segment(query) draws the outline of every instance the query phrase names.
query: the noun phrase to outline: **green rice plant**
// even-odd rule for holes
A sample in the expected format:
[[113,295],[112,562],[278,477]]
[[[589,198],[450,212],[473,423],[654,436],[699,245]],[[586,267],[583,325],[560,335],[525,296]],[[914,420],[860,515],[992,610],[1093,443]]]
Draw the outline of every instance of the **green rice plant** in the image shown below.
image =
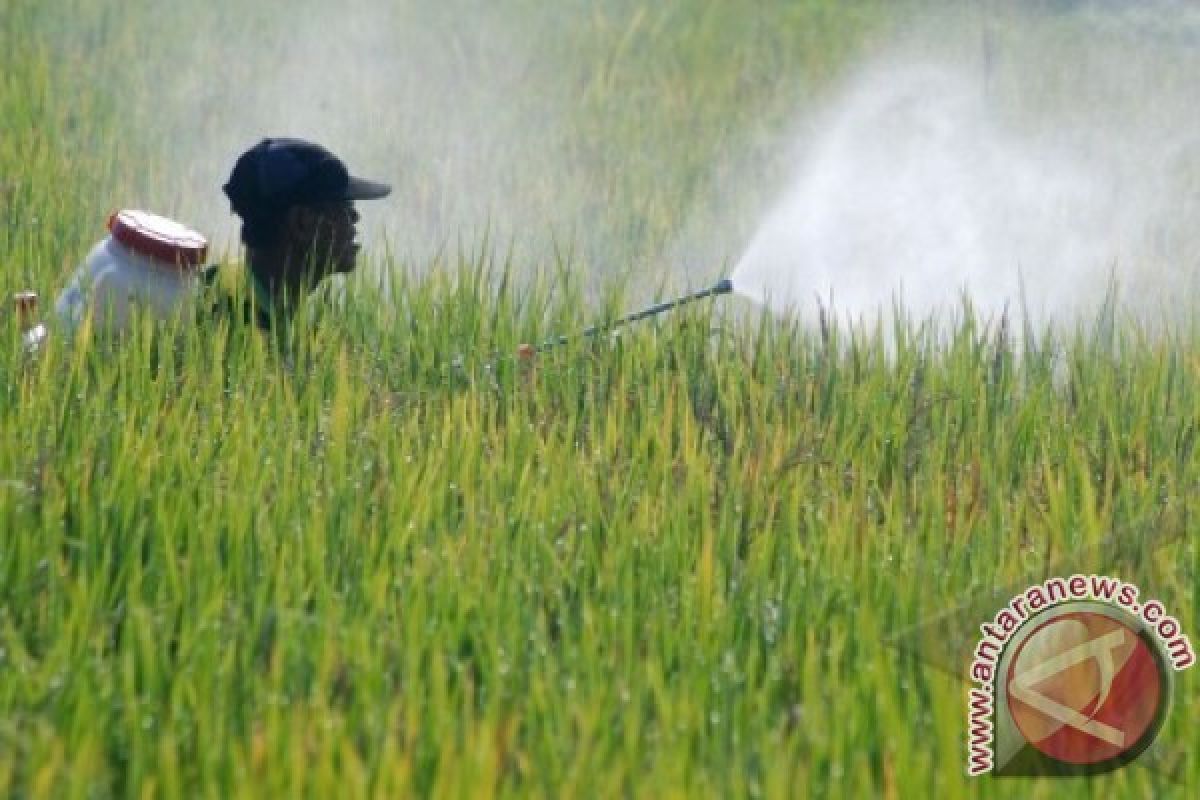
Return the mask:
[[[528,362],[511,357],[517,346],[614,318],[669,283],[654,274],[601,269],[597,239],[541,259],[468,239],[422,261],[378,247],[347,285],[314,297],[283,346],[231,326],[140,322],[117,344],[85,326],[72,341],[59,331],[30,359],[6,316],[0,346],[0,795],[21,797],[364,796],[1191,796],[1198,779],[1195,758],[1176,771],[1132,767],[1089,782],[971,781],[964,776],[965,685],[892,637],[969,600],[1058,568],[1113,569],[1163,600],[1193,636],[1200,630],[1194,526],[1199,471],[1200,335],[1193,322],[1154,335],[1113,308],[1098,324],[1018,336],[1019,321],[981,320],[965,301],[948,321],[908,319],[853,328],[725,305],[694,306],[604,337],[572,339]],[[880,3],[613,2],[551,13],[548,49],[578,57],[562,69],[581,84],[570,127],[585,172],[561,200],[577,213],[616,208],[606,223],[634,253],[653,253],[694,209],[706,162],[734,140],[779,137],[799,87],[786,74],[817,91],[891,18]],[[170,161],[149,122],[155,52],[184,45],[141,35],[158,24],[98,0],[10,1],[0,22],[0,293],[36,287],[46,303],[89,245],[115,196],[172,197]],[[1167,753],[1196,751],[1197,692],[1185,673],[1161,741]],[[164,4],[165,19],[203,37],[244,35],[236,18],[182,3]],[[133,76],[124,96],[99,90],[113,75]],[[218,136],[222,112],[193,123]],[[695,146],[669,148],[686,131]]]

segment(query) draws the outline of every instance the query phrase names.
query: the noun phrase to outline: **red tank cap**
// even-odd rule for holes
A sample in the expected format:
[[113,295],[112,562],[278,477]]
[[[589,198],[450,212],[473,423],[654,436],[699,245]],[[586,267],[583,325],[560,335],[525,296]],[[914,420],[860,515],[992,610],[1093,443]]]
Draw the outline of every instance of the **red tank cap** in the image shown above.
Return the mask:
[[107,227],[116,240],[138,254],[183,270],[194,269],[203,263],[207,254],[207,241],[203,235],[171,219],[140,210],[123,210],[111,214]]
[[38,293],[31,291],[23,291],[12,295],[13,305],[21,330],[27,330],[35,325],[38,308]]
[[39,298],[37,293],[32,291],[24,291],[13,294],[12,298],[14,307],[20,313],[36,313],[38,306],[38,302]]

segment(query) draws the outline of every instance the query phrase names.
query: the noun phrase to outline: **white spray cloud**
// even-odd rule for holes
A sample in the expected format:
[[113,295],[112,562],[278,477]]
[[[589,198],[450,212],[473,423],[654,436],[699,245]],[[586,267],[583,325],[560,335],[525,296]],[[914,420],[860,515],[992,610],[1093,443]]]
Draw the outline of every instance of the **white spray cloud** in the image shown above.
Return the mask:
[[[984,314],[1020,313],[1022,296],[1035,323],[1068,318],[1095,308],[1115,280],[1123,300],[1147,308],[1174,305],[1194,287],[1200,259],[1197,211],[1200,118],[1184,87],[1183,70],[1195,69],[1196,58],[1172,56],[1157,39],[1130,39],[1130,29],[1120,33],[1130,49],[1120,50],[1090,27],[1096,19],[1109,21],[1112,13],[1087,5],[1082,16],[1007,20],[1013,38],[996,69],[926,44],[919,57],[909,47],[862,70],[803,141],[793,182],[750,241],[733,275],[739,290],[774,306],[811,314],[820,304],[853,319],[888,313],[897,299],[916,317],[955,311],[964,291]],[[1050,25],[1072,26],[1055,38],[1045,33]],[[1042,38],[1027,36],[1031,25],[1042,25]]]

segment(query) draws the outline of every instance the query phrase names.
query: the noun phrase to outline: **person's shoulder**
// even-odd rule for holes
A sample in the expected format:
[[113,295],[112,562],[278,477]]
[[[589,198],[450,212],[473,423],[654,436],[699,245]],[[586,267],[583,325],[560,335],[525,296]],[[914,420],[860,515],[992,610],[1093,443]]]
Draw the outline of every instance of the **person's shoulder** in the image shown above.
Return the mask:
[[197,276],[198,312],[202,318],[217,320],[239,321],[244,317],[245,290],[241,274],[241,266],[215,263],[202,267]]
[[256,284],[255,280],[248,267],[240,264],[215,264],[202,268],[199,278],[201,299],[201,312],[216,318],[223,318],[232,323],[251,326],[263,331],[271,330],[274,326],[272,310]]
[[219,263],[214,263],[201,267],[198,273],[198,286],[203,291],[219,291],[232,294],[244,292],[244,269],[239,265]]

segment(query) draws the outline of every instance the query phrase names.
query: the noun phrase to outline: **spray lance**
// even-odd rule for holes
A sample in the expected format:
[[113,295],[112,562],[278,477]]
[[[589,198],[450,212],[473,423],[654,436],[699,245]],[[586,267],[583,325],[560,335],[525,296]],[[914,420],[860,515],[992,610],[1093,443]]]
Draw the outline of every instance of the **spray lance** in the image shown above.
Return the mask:
[[[693,302],[703,299],[731,293],[733,289],[732,280],[725,278],[708,288],[685,295],[676,299],[657,304],[607,323],[592,326],[575,335],[575,338],[591,338],[603,333],[610,332],[625,325],[659,315]],[[522,344],[517,351],[517,357],[528,360],[535,355],[570,341],[574,337],[561,335],[544,341],[538,345]]]

